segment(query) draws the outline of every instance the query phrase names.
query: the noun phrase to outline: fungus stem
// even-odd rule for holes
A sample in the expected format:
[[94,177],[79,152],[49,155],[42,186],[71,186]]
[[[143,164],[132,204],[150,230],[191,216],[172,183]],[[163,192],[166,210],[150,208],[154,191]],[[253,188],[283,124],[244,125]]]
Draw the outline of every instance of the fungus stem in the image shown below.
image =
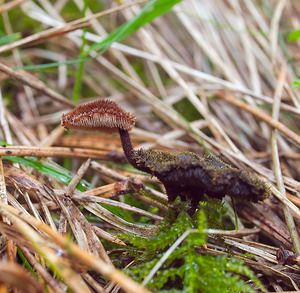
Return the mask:
[[120,129],[119,127],[118,131],[119,130],[120,137],[124,153],[129,163],[135,167],[135,168],[140,169],[137,164],[136,161],[136,160],[133,155],[134,153],[134,151],[129,134],[130,133],[126,130]]

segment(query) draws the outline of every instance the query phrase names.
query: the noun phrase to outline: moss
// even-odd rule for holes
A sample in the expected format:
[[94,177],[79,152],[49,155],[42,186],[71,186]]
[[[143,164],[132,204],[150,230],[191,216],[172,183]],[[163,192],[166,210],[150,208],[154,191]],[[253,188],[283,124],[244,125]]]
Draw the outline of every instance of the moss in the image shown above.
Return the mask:
[[182,99],[174,105],[174,107],[186,120],[190,122],[192,121],[201,119],[202,117],[199,113],[195,108],[191,102],[186,98],[185,98],[183,99]]
[[145,168],[154,175],[156,174],[173,171],[175,169],[183,169],[187,170],[193,166],[200,166],[204,163],[201,157],[196,154],[191,152],[173,153],[151,150],[145,150],[141,149],[136,151],[135,152],[134,156],[137,163],[141,169]]
[[[14,32],[22,32],[23,37],[37,32],[40,30],[40,23],[37,21],[31,18],[27,17],[25,17],[23,12],[21,8],[17,8],[9,11],[9,17],[12,22],[13,21],[13,26],[14,24]],[[6,31],[3,20],[2,18],[0,21],[0,29],[1,33]],[[13,20],[17,20],[19,21],[14,21]]]
[[180,202],[176,207],[182,209],[178,216],[174,218],[174,213],[169,214],[156,235],[150,238],[134,237],[131,235],[123,235],[122,239],[130,243],[127,247],[129,253],[134,259],[134,264],[131,268],[127,270],[128,274],[138,281],[142,282],[171,245],[187,230],[193,229],[194,233],[189,234],[186,238],[171,254],[147,285],[148,287],[156,292],[255,292],[252,286],[246,283],[243,279],[251,279],[254,284],[263,290],[262,286],[256,276],[249,268],[239,261],[225,257],[217,257],[199,254],[199,248],[206,243],[206,237],[205,230],[208,224],[203,209],[200,209],[192,218],[187,214],[185,206]]

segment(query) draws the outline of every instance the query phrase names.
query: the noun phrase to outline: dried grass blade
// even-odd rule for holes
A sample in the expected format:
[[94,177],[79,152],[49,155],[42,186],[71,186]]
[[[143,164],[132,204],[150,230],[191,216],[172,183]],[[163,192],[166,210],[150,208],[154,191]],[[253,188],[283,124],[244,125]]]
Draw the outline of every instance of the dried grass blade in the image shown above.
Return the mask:
[[118,270],[111,265],[104,262],[100,259],[92,256],[81,249],[76,245],[72,243],[67,239],[63,237],[56,232],[51,229],[48,225],[44,224],[32,217],[25,216],[15,209],[0,202],[0,213],[6,215],[11,219],[13,218],[18,227],[24,236],[29,240],[32,235],[34,240],[37,237],[33,233],[33,230],[25,223],[29,223],[37,228],[47,234],[50,239],[66,250],[67,253],[76,258],[76,260],[89,267],[102,274],[109,279],[119,284],[125,291],[130,292],[136,292],[145,293],[149,292],[149,291],[136,283],[128,277]]
[[[274,172],[277,184],[278,190],[281,192],[282,196],[286,197],[286,192],[282,175],[281,166],[278,149],[278,135],[277,130],[273,130],[271,139],[272,149],[272,156]],[[284,64],[280,72],[278,83],[274,97],[274,102],[272,112],[272,117],[274,121],[278,121],[280,113],[280,107],[281,97],[283,92],[283,88],[286,76],[286,69]],[[297,230],[292,213],[288,206],[284,205],[283,209],[286,223],[288,227],[291,237],[295,251],[300,255],[300,245],[299,236]]]

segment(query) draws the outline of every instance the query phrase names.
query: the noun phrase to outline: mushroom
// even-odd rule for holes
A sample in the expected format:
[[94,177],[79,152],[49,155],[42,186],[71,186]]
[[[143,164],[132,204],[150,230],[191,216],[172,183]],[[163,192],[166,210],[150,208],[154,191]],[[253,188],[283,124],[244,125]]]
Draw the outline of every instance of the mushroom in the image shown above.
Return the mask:
[[237,200],[246,200],[254,202],[266,199],[271,193],[265,182],[252,172],[242,171],[227,164],[217,157],[211,154],[206,154],[201,156],[191,152],[183,152],[173,153],[154,150],[146,150],[142,149],[134,150],[130,139],[129,132],[134,126],[136,118],[130,113],[126,112],[113,101],[103,99],[83,104],[78,106],[72,111],[62,116],[62,125],[66,128],[96,131],[118,131],[119,133],[125,155],[130,164],[136,168],[157,177],[165,187],[170,202],[174,201],[178,195],[183,200],[189,200],[191,205],[190,213],[194,213],[200,200],[204,200],[204,194],[211,197],[221,199],[227,194]]

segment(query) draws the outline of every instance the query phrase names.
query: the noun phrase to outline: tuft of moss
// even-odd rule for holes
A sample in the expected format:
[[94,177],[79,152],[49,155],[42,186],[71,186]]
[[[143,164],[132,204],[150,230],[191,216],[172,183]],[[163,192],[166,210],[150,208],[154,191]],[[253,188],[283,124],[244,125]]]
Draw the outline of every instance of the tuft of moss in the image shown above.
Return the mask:
[[150,238],[145,238],[129,235],[121,235],[122,239],[128,243],[127,253],[134,259],[134,265],[127,269],[127,273],[137,281],[142,282],[171,245],[186,231],[190,230],[191,232],[185,239],[171,254],[147,285],[148,288],[157,292],[186,292],[190,293],[203,292],[255,292],[254,288],[244,280],[251,280],[253,285],[255,285],[262,290],[264,290],[260,282],[253,272],[245,265],[241,262],[233,258],[204,255],[199,252],[199,248],[206,244],[207,239],[205,231],[207,227],[207,219],[204,209],[200,208],[196,214],[191,218],[187,212],[187,208],[181,204],[181,212],[175,216],[176,212],[171,213],[163,223],[158,233]]

